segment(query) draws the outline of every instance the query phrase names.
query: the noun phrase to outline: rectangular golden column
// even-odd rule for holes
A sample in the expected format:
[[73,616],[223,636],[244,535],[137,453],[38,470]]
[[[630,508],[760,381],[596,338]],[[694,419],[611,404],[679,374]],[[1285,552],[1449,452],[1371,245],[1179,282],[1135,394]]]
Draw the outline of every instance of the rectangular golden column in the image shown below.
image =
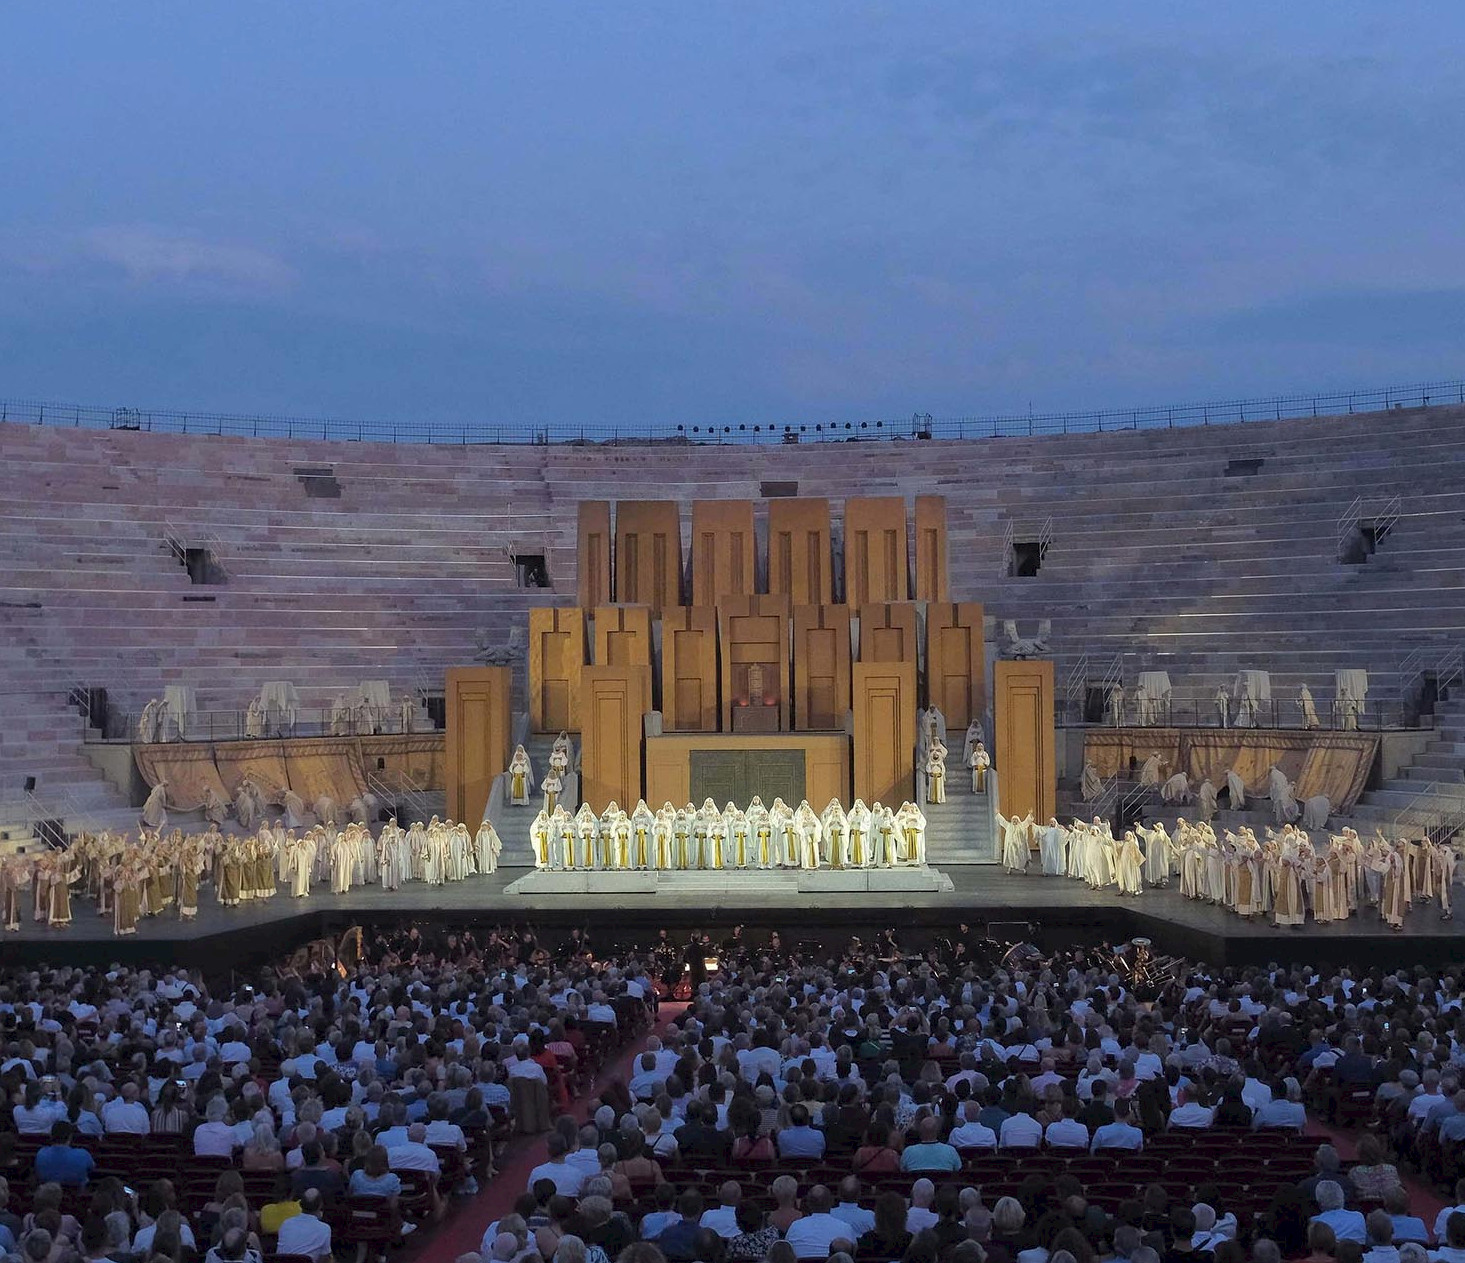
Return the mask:
[[582,797],[598,814],[613,800],[623,807],[633,806],[642,795],[642,768],[643,719],[641,700],[649,691],[649,666],[598,666],[587,666],[583,672]]
[[917,612],[914,603],[901,602],[885,604],[872,604],[861,607],[859,611],[859,660],[863,662],[885,662],[908,661],[914,667],[919,661],[917,636],[918,628]]
[[730,597],[718,608],[722,715],[722,731],[734,732],[734,710],[742,707],[761,708],[771,724],[776,719],[778,732],[790,730],[790,687],[789,620],[786,596],[763,595],[742,598]]
[[879,801],[895,808],[914,797],[913,771],[916,736],[915,717],[918,704],[916,689],[916,667],[914,661],[894,662],[856,662],[852,668],[854,727],[854,793],[868,804]]
[[756,542],[753,505],[750,500],[696,500],[692,507],[692,532],[690,544],[692,579],[691,603],[696,606],[716,606],[725,595],[752,595],[756,589]]
[[899,497],[855,497],[845,501],[844,523],[845,601],[852,609],[871,603],[906,601],[909,596],[906,515],[905,501]]
[[928,605],[926,624],[927,646],[926,665],[928,702],[941,710],[949,728],[965,728],[973,718],[982,716],[985,710],[985,660],[983,644],[983,607],[978,603],[934,602]]
[[829,500],[817,497],[774,498],[768,502],[768,593],[786,595],[793,605],[827,605],[833,602],[832,532]]
[[719,729],[717,634],[716,611],[705,607],[671,607],[662,612],[661,676],[663,731],[715,732]]
[[582,608],[591,609],[610,602],[612,590],[611,547],[612,537],[609,501],[583,501],[578,504],[577,519],[577,602]]
[[493,779],[508,768],[512,727],[512,674],[509,666],[448,668],[445,683],[446,721],[445,744],[446,784],[446,810],[450,819],[466,823],[474,831],[482,818]]
[[851,641],[850,632],[850,611],[846,605],[798,606],[793,611],[793,726],[795,730],[842,730],[850,704]]
[[994,671],[994,715],[996,731],[995,759],[1002,812],[1010,818],[1021,818],[1030,812],[1043,824],[1055,813],[1056,774],[1053,689],[1054,667],[1051,661],[997,661]]
[[949,602],[946,498],[938,495],[921,495],[916,497],[914,512],[915,536],[915,600]]
[[578,607],[540,607],[529,610],[528,680],[531,729],[536,732],[578,731],[580,724],[580,699],[581,675],[586,659],[585,611]]
[[[632,665],[652,667],[652,627],[650,610],[644,606],[604,605],[594,610],[594,663],[601,666]],[[653,695],[650,689],[651,674],[648,670],[648,692],[644,699],[644,710],[653,709]]]
[[653,617],[658,617],[663,608],[680,604],[682,563],[679,507],[673,501],[620,501],[616,504],[614,599],[621,604],[642,604],[650,607]]

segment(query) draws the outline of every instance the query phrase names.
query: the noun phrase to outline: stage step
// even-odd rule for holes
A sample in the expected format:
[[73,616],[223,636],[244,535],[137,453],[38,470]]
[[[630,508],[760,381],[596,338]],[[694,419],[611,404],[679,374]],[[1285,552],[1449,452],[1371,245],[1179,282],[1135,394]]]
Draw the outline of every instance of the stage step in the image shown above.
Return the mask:
[[996,864],[1000,859],[997,840],[992,824],[988,795],[975,795],[972,790],[969,770],[954,767],[946,779],[946,801],[940,804],[928,803],[922,808],[927,820],[925,840],[927,863],[938,866],[965,864]]
[[948,892],[954,889],[951,879],[938,869],[929,866],[840,870],[582,871],[535,870],[507,885],[506,893],[513,895],[541,895],[650,894],[678,901],[702,896],[714,902],[731,902],[771,895],[797,893],[824,894],[840,892]]

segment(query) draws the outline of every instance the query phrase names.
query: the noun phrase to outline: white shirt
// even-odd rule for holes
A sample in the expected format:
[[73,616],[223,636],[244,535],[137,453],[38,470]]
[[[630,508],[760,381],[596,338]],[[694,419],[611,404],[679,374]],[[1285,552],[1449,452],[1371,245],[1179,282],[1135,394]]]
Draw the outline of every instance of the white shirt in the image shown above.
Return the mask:
[[544,1068],[531,1059],[521,1059],[517,1057],[508,1063],[507,1074],[509,1078],[522,1078],[535,1079],[547,1082],[547,1078]]
[[150,1117],[147,1108],[139,1102],[127,1103],[119,1098],[107,1103],[102,1109],[102,1119],[105,1130],[110,1134],[127,1134],[146,1135],[150,1133]]
[[1044,1133],[1046,1144],[1051,1147],[1086,1149],[1089,1143],[1089,1133],[1087,1127],[1076,1119],[1064,1118],[1049,1124]]
[[999,1135],[1001,1147],[1036,1147],[1041,1143],[1043,1135],[1042,1125],[1029,1115],[1020,1113],[1008,1117],[1002,1123]]
[[852,1229],[848,1223],[832,1214],[805,1215],[790,1225],[784,1238],[794,1250],[797,1257],[803,1259],[827,1259],[831,1244],[836,1239],[852,1237]]
[[526,1190],[531,1191],[538,1180],[547,1179],[553,1182],[559,1194],[570,1197],[577,1197],[587,1177],[583,1170],[563,1162],[546,1162],[533,1169],[530,1174],[526,1183]]
[[736,1222],[736,1207],[720,1206],[706,1210],[699,1221],[701,1227],[711,1229],[724,1239],[731,1239],[741,1234]]
[[442,1168],[438,1156],[425,1144],[408,1141],[407,1143],[389,1149],[387,1154],[389,1169],[393,1171],[402,1170],[412,1170],[439,1173]]
[[[132,1253],[145,1257],[150,1253],[150,1249],[156,1230],[156,1223],[141,1227],[133,1238]],[[183,1245],[191,1250],[197,1249],[190,1225],[184,1219],[180,1224],[180,1239]]]
[[194,1151],[197,1156],[232,1156],[235,1150],[240,1147],[238,1138],[232,1127],[222,1122],[205,1122],[197,1127],[193,1133]]
[[1422,1091],[1411,1100],[1407,1112],[1408,1118],[1421,1123],[1430,1110],[1436,1106],[1444,1103],[1446,1099],[1441,1093],[1426,1093]]
[[857,1241],[859,1237],[874,1229],[875,1223],[874,1212],[855,1203],[841,1202],[833,1207],[830,1213],[850,1225],[853,1232],[853,1238]]
[[288,1218],[281,1223],[276,1248],[277,1253],[308,1255],[318,1260],[328,1257],[332,1250],[331,1230],[328,1224],[315,1216],[302,1213]]
[[1143,1150],[1144,1135],[1142,1130],[1127,1123],[1117,1121],[1095,1129],[1091,1149],[1092,1153],[1103,1149],[1112,1149]]
[[1202,1129],[1211,1126],[1213,1118],[1213,1110],[1194,1102],[1189,1102],[1171,1111],[1168,1122],[1169,1128],[1181,1128]]
[[1435,1221],[1433,1232],[1437,1241],[1444,1242],[1446,1238],[1446,1225],[1451,1214],[1456,1213],[1465,1214],[1465,1204],[1446,1206],[1441,1209]]
[[908,1210],[906,1220],[906,1231],[915,1234],[925,1229],[934,1227],[938,1221],[937,1215],[930,1208],[912,1206]]
[[957,1149],[972,1148],[995,1148],[997,1144],[997,1135],[993,1130],[975,1121],[963,1123],[952,1129],[947,1142]]

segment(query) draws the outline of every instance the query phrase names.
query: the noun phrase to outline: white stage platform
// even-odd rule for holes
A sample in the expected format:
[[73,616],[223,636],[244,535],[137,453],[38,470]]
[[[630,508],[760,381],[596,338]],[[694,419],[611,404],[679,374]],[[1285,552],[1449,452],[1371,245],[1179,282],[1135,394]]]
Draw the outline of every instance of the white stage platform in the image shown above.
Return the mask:
[[682,899],[691,896],[719,896],[731,900],[756,900],[762,895],[850,893],[946,893],[954,889],[951,879],[944,872],[927,866],[889,869],[627,871],[535,870],[507,885],[505,894],[526,896],[578,894],[603,896],[621,894],[650,895]]

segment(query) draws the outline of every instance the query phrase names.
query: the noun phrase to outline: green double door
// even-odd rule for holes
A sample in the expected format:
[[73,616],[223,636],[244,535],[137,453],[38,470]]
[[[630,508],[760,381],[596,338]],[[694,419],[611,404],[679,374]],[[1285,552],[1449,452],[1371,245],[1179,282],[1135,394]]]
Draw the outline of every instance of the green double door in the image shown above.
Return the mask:
[[771,806],[775,798],[780,798],[791,807],[796,807],[805,796],[805,775],[804,752],[800,750],[759,751],[755,750],[695,750],[690,753],[689,773],[692,803],[699,805],[710,796],[720,809],[730,802],[745,810],[754,795],[759,796],[764,806]]

